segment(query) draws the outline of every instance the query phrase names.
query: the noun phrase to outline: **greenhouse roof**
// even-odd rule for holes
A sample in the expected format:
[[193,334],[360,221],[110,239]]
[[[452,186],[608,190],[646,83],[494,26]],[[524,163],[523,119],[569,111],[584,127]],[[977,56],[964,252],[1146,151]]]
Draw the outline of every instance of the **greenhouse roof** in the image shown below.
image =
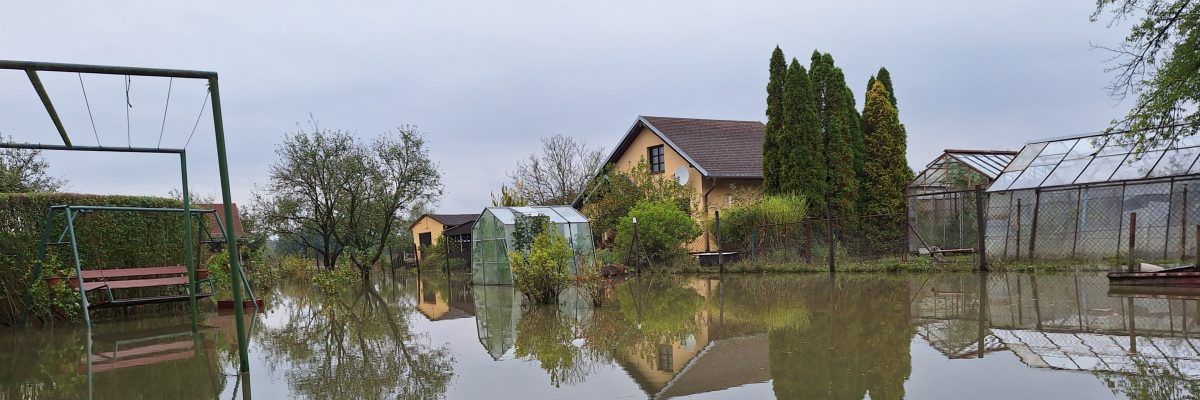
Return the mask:
[[989,192],[1061,186],[1162,178],[1200,173],[1200,165],[1196,165],[1196,160],[1200,154],[1200,135],[1181,138],[1149,146],[1141,154],[1134,151],[1135,145],[1126,141],[1118,134],[1095,134],[1033,142],[1026,145],[988,189]]
[[1013,159],[1018,152],[1012,151],[980,150],[957,150],[949,149],[945,151],[946,155],[959,161],[986,176],[990,179],[996,179]]
[[549,217],[551,223],[587,223],[588,219],[570,206],[562,205],[560,206],[533,206],[511,207],[490,207],[486,209],[494,215],[504,224],[511,224],[515,223],[517,213],[525,215],[543,215]]

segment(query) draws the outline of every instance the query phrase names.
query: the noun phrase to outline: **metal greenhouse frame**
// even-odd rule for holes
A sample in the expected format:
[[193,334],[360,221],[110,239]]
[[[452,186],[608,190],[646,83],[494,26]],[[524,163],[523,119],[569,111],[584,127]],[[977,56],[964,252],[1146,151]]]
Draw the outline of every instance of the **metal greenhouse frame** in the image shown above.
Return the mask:
[[547,217],[556,230],[566,238],[571,248],[573,256],[570,264],[571,274],[577,274],[588,260],[594,260],[595,254],[589,221],[575,209],[569,206],[530,206],[526,207],[489,207],[482,212],[472,228],[473,244],[471,250],[472,282],[476,284],[491,285],[510,285],[514,282],[508,259],[508,253],[513,250],[514,228],[518,216],[542,216]]
[[[55,63],[0,60],[0,70],[13,70],[24,71],[43,104],[63,143],[58,145],[23,143],[0,143],[0,148],[65,151],[108,152],[179,155],[182,186],[182,209],[191,210],[190,188],[188,184],[186,149],[132,147],[82,146],[73,144],[39,76],[39,72],[50,72],[132,76],[205,80],[209,86],[207,95],[210,99],[223,204],[223,217],[225,221],[234,221],[227,156],[217,72],[203,71]],[[233,224],[224,224],[224,236],[234,283],[244,280]],[[238,337],[239,368],[241,372],[249,372],[247,339],[245,332],[244,311],[241,307],[234,307],[235,316],[234,320]],[[193,293],[197,290],[195,263],[190,247],[192,230],[190,218],[184,213],[184,235],[189,250],[185,258],[191,288]],[[243,304],[241,285],[232,284],[233,304]],[[190,303],[194,331],[198,324],[198,307],[193,298]]]

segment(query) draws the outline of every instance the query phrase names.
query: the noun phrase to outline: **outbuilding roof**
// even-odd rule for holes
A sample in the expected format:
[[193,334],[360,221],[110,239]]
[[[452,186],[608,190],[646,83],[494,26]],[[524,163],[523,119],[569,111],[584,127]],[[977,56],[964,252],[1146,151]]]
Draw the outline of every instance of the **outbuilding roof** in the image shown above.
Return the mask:
[[[423,217],[428,217],[433,219],[448,228],[474,222],[478,218],[479,214],[424,214]],[[420,217],[410,225],[410,230],[421,219]]]

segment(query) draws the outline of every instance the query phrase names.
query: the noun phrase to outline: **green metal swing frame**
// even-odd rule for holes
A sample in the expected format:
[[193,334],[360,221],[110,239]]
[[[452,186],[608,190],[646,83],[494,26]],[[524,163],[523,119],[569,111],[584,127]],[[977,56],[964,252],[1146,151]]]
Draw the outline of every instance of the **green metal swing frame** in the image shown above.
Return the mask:
[[[62,145],[23,143],[0,143],[0,148],[39,150],[166,154],[177,154],[180,160],[182,187],[182,210],[191,210],[190,188],[187,178],[186,149],[152,148],[132,147],[78,146],[73,144],[39,76],[39,72],[52,72],[189,79],[207,81],[214,131],[218,171],[221,184],[224,220],[233,221],[234,217],[218,78],[217,72],[205,71],[37,62],[24,61],[0,60],[0,70],[15,70],[25,72],[62,140]],[[245,282],[240,260],[236,234],[231,224],[225,224],[223,232],[234,282]],[[238,346],[240,372],[249,372],[248,350],[243,307],[234,307]],[[185,260],[189,271],[189,281],[195,285],[195,262],[190,246],[192,239],[191,218],[184,217],[184,235],[189,247]],[[243,304],[242,285],[234,283],[231,288],[234,304]],[[198,328],[198,308],[194,297],[190,302],[193,330]],[[72,217],[67,217],[68,224],[73,224]]]

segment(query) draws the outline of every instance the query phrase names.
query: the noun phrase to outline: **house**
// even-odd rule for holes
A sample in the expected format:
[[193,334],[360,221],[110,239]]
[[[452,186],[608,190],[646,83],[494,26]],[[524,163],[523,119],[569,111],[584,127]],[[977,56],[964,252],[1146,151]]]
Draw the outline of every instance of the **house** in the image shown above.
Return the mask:
[[[478,217],[478,214],[422,214],[410,227],[414,245],[417,250],[418,258],[422,257],[421,252],[422,248],[433,245],[442,236],[444,232],[463,225],[471,226]],[[469,227],[466,231],[467,239],[465,240],[470,241]],[[460,235],[457,239],[461,240],[463,239]]]
[[[654,174],[665,174],[692,189],[694,202],[693,217],[703,225],[719,208],[734,204],[734,187],[761,191],[763,178],[762,169],[762,151],[765,125],[757,121],[747,121],[639,116],[607,158],[606,164],[618,169],[628,171],[644,160]],[[703,252],[715,250],[715,244],[706,233],[688,246],[691,252]],[[574,203],[575,208],[582,208],[588,193],[584,192]]]
[[[209,238],[223,240],[225,235],[222,229],[225,225],[224,216],[224,205],[219,203],[213,204],[192,204],[190,208],[194,209],[215,210],[215,213],[208,213],[204,214],[203,221],[208,231]],[[231,207],[233,212],[233,219],[231,223],[235,236],[241,240],[246,234],[242,222],[240,212],[236,203],[231,203]]]

